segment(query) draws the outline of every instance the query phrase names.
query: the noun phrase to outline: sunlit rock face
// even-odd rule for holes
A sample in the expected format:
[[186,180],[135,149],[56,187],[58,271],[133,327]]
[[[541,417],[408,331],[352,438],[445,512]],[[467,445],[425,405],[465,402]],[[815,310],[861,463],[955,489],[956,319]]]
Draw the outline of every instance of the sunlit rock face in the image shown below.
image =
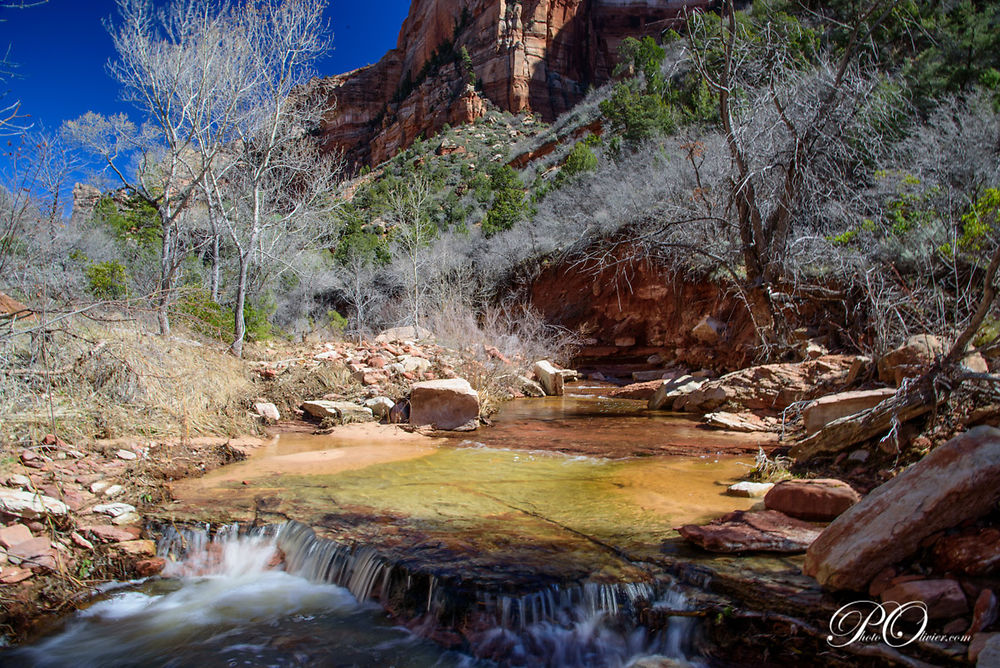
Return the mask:
[[[626,36],[655,35],[675,24],[686,12],[707,7],[709,0],[466,0],[414,0],[395,47],[376,64],[314,82],[336,107],[328,114],[320,134],[328,150],[343,150],[352,165],[379,164],[422,135],[431,135],[447,123],[454,125],[470,122],[486,114],[488,101],[509,112],[533,111],[549,122],[578,103],[590,86],[607,82],[616,63],[618,46]],[[469,54],[475,85],[458,55],[463,47]]]

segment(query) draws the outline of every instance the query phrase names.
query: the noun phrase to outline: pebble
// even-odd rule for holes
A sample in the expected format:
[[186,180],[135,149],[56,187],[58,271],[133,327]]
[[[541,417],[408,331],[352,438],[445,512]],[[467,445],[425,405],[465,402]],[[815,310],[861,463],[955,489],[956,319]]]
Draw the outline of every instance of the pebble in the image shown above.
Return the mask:
[[136,508],[130,504],[124,503],[112,503],[108,504],[100,504],[93,507],[91,512],[107,515],[113,517],[119,517],[126,514],[136,512]]
[[116,453],[117,457],[123,460],[130,461],[135,460],[139,457],[136,453],[129,450],[119,449]]
[[115,484],[108,487],[104,490],[103,495],[106,497],[111,498],[119,495],[124,492],[124,486]]

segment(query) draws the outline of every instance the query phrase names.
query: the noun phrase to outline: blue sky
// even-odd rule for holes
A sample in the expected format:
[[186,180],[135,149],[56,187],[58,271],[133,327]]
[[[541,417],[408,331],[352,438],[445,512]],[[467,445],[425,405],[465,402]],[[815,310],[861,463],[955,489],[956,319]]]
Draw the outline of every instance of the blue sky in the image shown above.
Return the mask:
[[[115,0],[49,0],[46,4],[22,10],[0,9],[0,50],[10,49],[9,59],[18,64],[17,76],[6,83],[7,93],[0,102],[20,100],[22,113],[30,114],[32,121],[55,131],[64,120],[77,118],[88,110],[107,114],[129,110],[120,102],[117,84],[107,75],[105,65],[113,55],[110,39],[101,21],[115,14]],[[331,0],[326,14],[334,35],[333,51],[316,66],[321,75],[333,75],[375,62],[388,50],[394,47],[400,28],[409,10],[410,0]]]

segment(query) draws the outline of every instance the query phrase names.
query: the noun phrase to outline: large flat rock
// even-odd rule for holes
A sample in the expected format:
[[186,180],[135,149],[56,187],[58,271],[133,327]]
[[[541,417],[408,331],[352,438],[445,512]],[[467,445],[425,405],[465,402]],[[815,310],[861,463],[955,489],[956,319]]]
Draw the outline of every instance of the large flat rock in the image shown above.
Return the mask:
[[416,425],[432,425],[439,429],[448,430],[470,426],[474,429],[478,420],[480,407],[478,394],[464,378],[427,381],[414,384],[411,389],[410,404],[410,423]]
[[856,414],[864,410],[874,407],[886,399],[895,395],[895,390],[888,388],[883,389],[843,392],[823,396],[809,404],[803,411],[804,428],[807,434],[815,433],[832,421],[840,418]]
[[825,586],[834,589],[863,590],[878,572],[914,553],[927,536],[989,513],[1000,498],[1000,430],[989,427],[977,427],[941,446],[888,482],[880,486],[837,518],[809,548],[803,571]]
[[726,515],[705,525],[684,525],[677,530],[687,540],[708,551],[728,553],[757,552],[795,553],[804,551],[820,534],[820,529],[813,525],[790,517],[776,511],[767,510],[750,512],[738,511]]

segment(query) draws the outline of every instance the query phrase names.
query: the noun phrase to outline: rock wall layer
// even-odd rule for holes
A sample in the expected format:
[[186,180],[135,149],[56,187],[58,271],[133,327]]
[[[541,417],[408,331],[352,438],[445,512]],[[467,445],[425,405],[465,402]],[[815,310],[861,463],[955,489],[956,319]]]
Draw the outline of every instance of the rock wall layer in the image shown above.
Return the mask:
[[550,121],[580,102],[588,88],[608,80],[616,62],[618,46],[625,37],[659,33],[679,21],[685,12],[706,8],[710,0],[461,0],[413,0],[408,18],[403,23],[396,46],[376,64],[316,82],[335,108],[322,123],[321,138],[328,150],[341,150],[353,166],[379,164],[421,136],[433,134],[445,124],[467,123],[485,114],[489,103],[509,112],[531,111]]

